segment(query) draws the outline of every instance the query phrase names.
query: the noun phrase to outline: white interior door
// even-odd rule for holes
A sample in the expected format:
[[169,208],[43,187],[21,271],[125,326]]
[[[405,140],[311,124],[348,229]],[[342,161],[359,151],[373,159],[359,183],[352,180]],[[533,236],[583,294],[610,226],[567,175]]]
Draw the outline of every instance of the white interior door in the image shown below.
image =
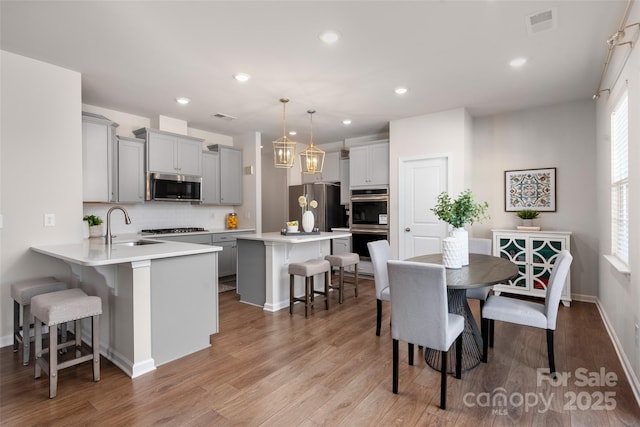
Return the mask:
[[399,252],[400,260],[421,255],[441,252],[441,241],[447,234],[447,224],[440,221],[430,209],[435,205],[437,197],[441,192],[448,190],[448,159],[443,157],[423,159],[414,159],[401,161],[400,168],[399,205],[400,212],[399,221]]

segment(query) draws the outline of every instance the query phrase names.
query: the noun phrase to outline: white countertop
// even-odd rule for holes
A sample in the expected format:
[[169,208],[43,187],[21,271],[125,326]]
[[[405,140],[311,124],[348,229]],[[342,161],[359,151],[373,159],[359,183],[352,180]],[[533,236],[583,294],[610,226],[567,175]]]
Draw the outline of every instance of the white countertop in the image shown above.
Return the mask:
[[266,242],[287,243],[295,244],[326,240],[351,236],[351,232],[339,232],[335,231],[333,232],[321,232],[320,234],[312,235],[297,234],[293,233],[287,235],[283,235],[279,232],[278,232],[243,234],[237,236],[237,239],[250,240],[257,240]]
[[110,246],[105,245],[103,238],[84,239],[82,242],[74,244],[48,245],[31,246],[33,251],[76,264],[88,266],[97,266],[173,257],[223,251],[221,247],[189,243],[164,241],[160,243],[136,246],[130,246],[119,244],[138,240],[151,240],[147,238],[142,238],[138,235],[129,235],[114,239],[114,243]]

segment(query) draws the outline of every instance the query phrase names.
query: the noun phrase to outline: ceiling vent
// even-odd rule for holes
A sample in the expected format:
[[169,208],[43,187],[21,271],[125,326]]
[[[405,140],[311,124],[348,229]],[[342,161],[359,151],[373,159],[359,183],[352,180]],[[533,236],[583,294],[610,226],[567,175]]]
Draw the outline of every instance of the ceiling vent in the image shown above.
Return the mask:
[[232,121],[238,118],[236,117],[221,113],[216,113],[211,116],[213,117],[229,121]]
[[552,30],[557,28],[557,8],[554,8],[546,10],[527,16],[526,19],[526,23],[527,31],[530,36],[536,34],[547,31]]

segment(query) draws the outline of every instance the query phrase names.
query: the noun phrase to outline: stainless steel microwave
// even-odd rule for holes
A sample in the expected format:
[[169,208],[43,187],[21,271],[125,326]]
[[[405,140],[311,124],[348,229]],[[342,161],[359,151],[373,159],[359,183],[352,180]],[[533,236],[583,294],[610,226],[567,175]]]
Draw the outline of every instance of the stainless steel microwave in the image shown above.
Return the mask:
[[146,193],[145,200],[150,201],[154,200],[159,201],[176,201],[199,202],[203,201],[201,192],[202,180],[201,176],[179,175],[165,174],[148,172],[146,176]]

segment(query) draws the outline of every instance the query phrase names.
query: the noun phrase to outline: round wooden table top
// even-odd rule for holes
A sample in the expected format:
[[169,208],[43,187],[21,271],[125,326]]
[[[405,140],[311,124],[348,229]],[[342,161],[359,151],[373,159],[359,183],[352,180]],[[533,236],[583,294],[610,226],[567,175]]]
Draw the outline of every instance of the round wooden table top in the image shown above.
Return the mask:
[[[489,255],[473,254],[469,254],[469,265],[463,267],[459,269],[446,269],[447,288],[452,289],[464,289],[477,288],[505,282],[518,276],[519,271],[517,265],[506,259]],[[407,259],[407,261],[438,264],[442,265],[442,254],[428,254]]]

